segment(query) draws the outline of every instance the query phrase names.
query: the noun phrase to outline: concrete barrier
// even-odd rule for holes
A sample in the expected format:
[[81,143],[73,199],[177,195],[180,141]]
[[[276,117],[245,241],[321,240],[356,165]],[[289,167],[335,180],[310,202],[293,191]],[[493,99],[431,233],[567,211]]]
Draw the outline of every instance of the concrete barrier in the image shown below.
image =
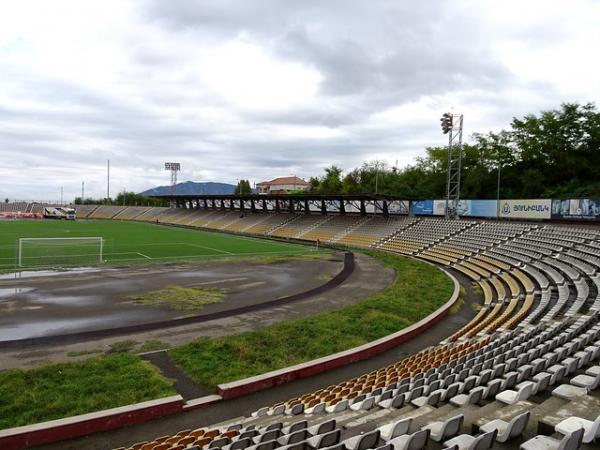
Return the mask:
[[168,397],[86,414],[31,425],[7,429],[0,431],[0,450],[16,450],[82,436],[100,431],[104,431],[144,422],[153,419],[181,412],[184,405],[181,395],[176,395]]

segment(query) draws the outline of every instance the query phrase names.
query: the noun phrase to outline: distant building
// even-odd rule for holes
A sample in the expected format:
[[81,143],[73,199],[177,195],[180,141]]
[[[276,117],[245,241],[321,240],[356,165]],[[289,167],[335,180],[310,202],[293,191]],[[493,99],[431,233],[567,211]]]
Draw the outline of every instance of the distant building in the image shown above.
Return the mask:
[[301,178],[294,176],[289,177],[282,177],[267,181],[261,182],[256,184],[257,192],[259,194],[284,194],[293,191],[301,190],[304,191],[309,190],[310,184]]

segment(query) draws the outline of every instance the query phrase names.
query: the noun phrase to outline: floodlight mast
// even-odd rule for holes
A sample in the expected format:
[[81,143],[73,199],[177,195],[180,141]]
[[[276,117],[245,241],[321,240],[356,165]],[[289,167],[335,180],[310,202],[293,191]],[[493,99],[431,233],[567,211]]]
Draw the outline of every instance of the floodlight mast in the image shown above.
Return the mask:
[[[170,195],[174,197],[176,193],[177,177],[177,172],[180,171],[180,163],[172,162],[165,162],[164,164],[165,170],[171,172],[171,176]],[[174,201],[172,199],[172,204]],[[173,204],[170,205],[173,206]]]
[[447,182],[445,212],[446,219],[459,219],[458,206],[460,199],[460,183],[461,177],[462,155],[463,114],[444,113],[440,120],[443,133],[449,135],[448,148]]

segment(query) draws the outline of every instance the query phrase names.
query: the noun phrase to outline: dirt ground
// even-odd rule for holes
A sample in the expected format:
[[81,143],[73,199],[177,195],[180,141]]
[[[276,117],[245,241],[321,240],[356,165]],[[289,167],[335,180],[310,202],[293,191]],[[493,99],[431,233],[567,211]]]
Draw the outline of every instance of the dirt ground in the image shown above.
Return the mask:
[[[121,301],[130,293],[157,289],[166,284],[193,285],[200,283],[212,283],[205,286],[229,289],[222,302],[205,306],[201,314],[224,308],[233,308],[253,302],[258,303],[305,291],[322,284],[343,269],[343,253],[336,253],[333,257],[322,260],[300,260],[270,264],[249,264],[245,261],[188,265],[149,266],[128,269],[125,274],[122,270],[107,270],[16,280],[0,279],[0,340],[17,339],[13,336],[50,334],[101,327],[114,327],[118,324],[178,317],[182,313],[172,310],[133,304]],[[377,259],[358,253],[355,270],[346,281],[331,290],[291,304],[194,324],[116,336],[70,344],[0,349],[0,369],[20,367],[33,367],[60,361],[73,361],[98,355],[126,341],[133,351],[140,351],[147,342],[159,342],[167,347],[189,342],[200,336],[221,336],[261,328],[280,321],[304,317],[331,310],[363,300],[366,296],[383,289],[394,280],[394,271],[382,265]],[[11,289],[12,295],[2,296],[2,289]],[[30,291],[21,290],[14,295],[14,289],[37,288]]]

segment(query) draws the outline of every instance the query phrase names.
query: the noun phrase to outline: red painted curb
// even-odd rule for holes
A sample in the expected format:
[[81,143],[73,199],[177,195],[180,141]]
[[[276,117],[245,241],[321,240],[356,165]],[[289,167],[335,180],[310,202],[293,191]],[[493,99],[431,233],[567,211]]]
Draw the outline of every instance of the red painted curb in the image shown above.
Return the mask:
[[82,415],[20,427],[13,428],[0,431],[0,448],[4,450],[18,450],[29,447],[78,437],[97,432],[104,431],[144,422],[153,419],[181,412],[183,407],[183,400],[181,396],[178,395],[164,398]]
[[457,280],[445,270],[440,268],[451,278],[454,284],[454,292],[450,299],[441,307],[420,321],[403,330],[355,348],[293,366],[237,381],[218,385],[216,392],[225,399],[229,399],[261,390],[270,388],[274,386],[314,375],[349,364],[366,359],[395,347],[421,333],[435,324],[443,318],[458,299],[460,291],[460,286]]

